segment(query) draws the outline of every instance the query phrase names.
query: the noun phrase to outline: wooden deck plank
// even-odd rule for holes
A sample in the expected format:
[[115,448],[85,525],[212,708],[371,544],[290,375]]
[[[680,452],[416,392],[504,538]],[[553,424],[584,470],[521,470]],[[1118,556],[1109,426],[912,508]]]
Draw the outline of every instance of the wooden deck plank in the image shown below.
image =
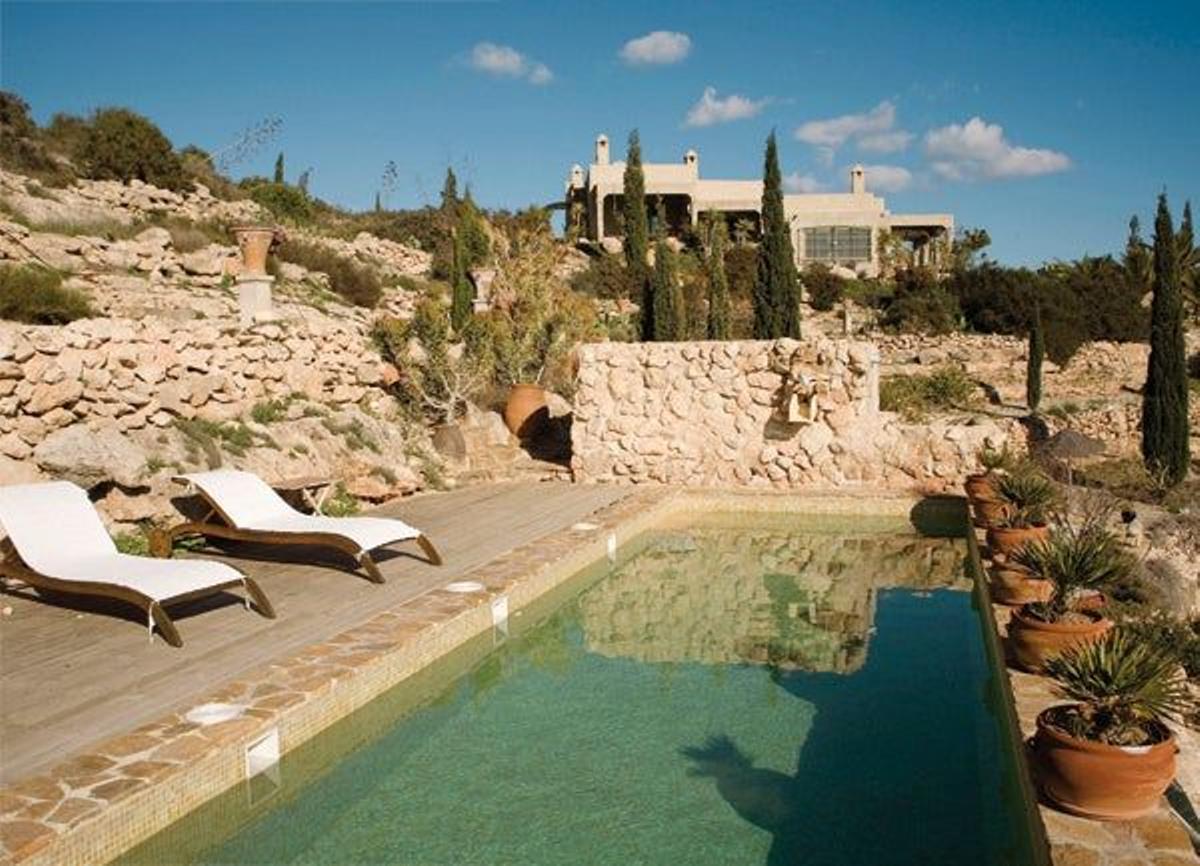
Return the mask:
[[578,521],[624,495],[619,488],[543,483],[515,483],[479,486],[402,500],[376,513],[397,515],[426,532],[438,545],[446,564],[438,569],[423,562],[415,545],[400,545],[393,554],[378,557],[387,584],[371,584],[346,561],[339,569],[318,551],[290,549],[287,563],[259,558],[262,553],[276,558],[280,551],[230,544],[219,558],[237,566],[258,581],[273,602],[279,618],[269,621],[243,609],[234,599],[198,602],[172,609],[185,643],[182,649],[167,647],[159,637],[150,645],[139,613],[102,603],[86,611],[44,603],[31,593],[6,594],[3,603],[13,606],[13,614],[0,620],[0,782],[26,777],[98,740],[193,704],[195,695],[233,679],[248,669],[330,637],[386,609],[449,582],[509,550]]

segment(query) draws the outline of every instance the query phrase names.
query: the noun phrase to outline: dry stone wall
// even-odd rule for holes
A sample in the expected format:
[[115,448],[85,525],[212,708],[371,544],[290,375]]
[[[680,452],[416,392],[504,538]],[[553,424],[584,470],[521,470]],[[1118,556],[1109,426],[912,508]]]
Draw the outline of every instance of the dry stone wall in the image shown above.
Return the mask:
[[[879,351],[872,343],[818,338],[805,342],[791,340],[631,344],[609,343],[581,346],[573,429],[573,469],[577,480],[675,483],[690,485],[742,485],[787,488],[836,488],[854,484],[936,492],[957,487],[963,476],[974,469],[976,452],[985,443],[998,447],[1015,433],[1014,424],[971,417],[941,419],[920,425],[902,424],[894,414],[879,411]],[[788,406],[793,384],[799,384],[797,399]]]

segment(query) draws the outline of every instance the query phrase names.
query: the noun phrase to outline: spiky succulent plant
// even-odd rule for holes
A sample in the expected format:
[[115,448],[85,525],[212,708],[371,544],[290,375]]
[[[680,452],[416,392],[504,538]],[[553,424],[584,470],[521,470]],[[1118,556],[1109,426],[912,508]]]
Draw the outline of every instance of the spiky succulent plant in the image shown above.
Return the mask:
[[1113,745],[1136,746],[1161,741],[1165,722],[1185,718],[1197,708],[1177,654],[1167,649],[1138,640],[1136,636],[1117,628],[1098,641],[1073,647],[1047,662],[1046,672],[1058,682],[1062,695],[1079,703],[1055,714],[1055,721],[1072,736]]

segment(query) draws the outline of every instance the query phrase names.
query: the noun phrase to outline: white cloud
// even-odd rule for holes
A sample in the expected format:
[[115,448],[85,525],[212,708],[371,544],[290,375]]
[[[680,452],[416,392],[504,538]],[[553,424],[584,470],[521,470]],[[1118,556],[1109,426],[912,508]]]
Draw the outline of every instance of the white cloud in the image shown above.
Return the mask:
[[905,150],[915,136],[911,133],[903,130],[894,130],[885,132],[868,134],[859,138],[856,143],[859,150],[874,153],[892,153]]
[[786,191],[792,193],[813,193],[821,191],[825,185],[811,174],[800,175],[797,171],[787,175],[783,179],[783,184]]
[[886,100],[866,113],[841,115],[837,117],[822,120],[808,121],[797,128],[794,133],[795,139],[815,146],[836,149],[850,139],[857,139],[874,134],[887,132],[893,129],[896,114],[894,104]]
[[924,147],[933,169],[939,175],[950,180],[966,180],[976,178],[999,178],[1035,176],[1063,171],[1071,167],[1071,160],[1066,154],[1049,149],[1031,148],[1013,145],[1004,136],[1002,127],[997,124],[990,124],[978,117],[973,117],[964,124],[952,124],[929,131],[925,137]]
[[624,62],[630,65],[662,65],[678,63],[687,57],[691,49],[691,38],[685,33],[669,31],[653,31],[643,36],[629,40],[620,50],[619,55]]
[[864,166],[866,186],[869,191],[892,192],[899,192],[911,186],[913,178],[912,173],[904,167],[892,165],[877,164]]
[[723,98],[718,97],[716,89],[710,86],[705,88],[700,99],[688,111],[685,121],[685,126],[700,127],[724,123],[752,117],[761,112],[770,99],[766,98],[756,100],[741,95],[733,94]]
[[521,79],[537,85],[546,84],[553,80],[553,74],[549,67],[528,57],[510,46],[485,41],[476,44],[471,50],[468,63],[472,68],[493,76]]

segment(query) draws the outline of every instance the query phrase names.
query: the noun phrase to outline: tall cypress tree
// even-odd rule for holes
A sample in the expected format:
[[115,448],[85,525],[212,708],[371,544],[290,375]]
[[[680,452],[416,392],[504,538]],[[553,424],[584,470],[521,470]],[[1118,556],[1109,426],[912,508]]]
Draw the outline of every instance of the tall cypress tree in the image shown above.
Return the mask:
[[1183,328],[1183,309],[1179,269],[1179,249],[1165,193],[1161,193],[1158,200],[1153,248],[1154,268],[1154,287],[1151,311],[1151,345],[1146,382],[1143,391],[1142,420],[1142,454],[1148,470],[1161,476],[1173,486],[1185,477],[1189,462],[1188,399]]
[[707,337],[712,340],[728,340],[730,336],[730,321],[731,315],[728,282],[725,266],[725,250],[727,242],[727,227],[723,215],[713,213],[710,223],[712,227],[707,266],[708,274],[708,310]]
[[274,165],[274,175],[273,179],[276,184],[283,184],[285,181],[284,158],[283,151],[278,154],[278,155]]
[[773,130],[767,141],[765,156],[762,204],[762,237],[758,252],[757,273],[754,291],[754,336],[759,339],[768,339],[800,336],[799,285],[789,227],[784,212],[782,184],[775,134]]
[[1029,336],[1027,367],[1026,389],[1027,405],[1031,413],[1037,413],[1042,395],[1042,369],[1045,352],[1045,343],[1040,310],[1040,304],[1035,300]]
[[629,135],[625,168],[623,178],[622,218],[624,238],[623,247],[630,283],[630,297],[641,296],[642,340],[655,340],[654,324],[655,320],[653,285],[648,273],[647,256],[649,245],[649,233],[645,197],[645,183],[638,130],[634,129]]
[[473,291],[467,273],[466,254],[460,232],[455,231],[452,237],[452,254],[450,278],[452,291],[451,316],[451,323],[455,331],[460,333],[470,319],[472,312]]
[[382,212],[381,194],[377,191],[375,195],[374,204],[374,211],[378,213]]
[[655,246],[655,263],[651,281],[654,302],[653,307],[653,340],[662,341],[677,341],[685,338],[684,317],[684,300],[677,272],[675,254],[664,237],[660,236]]
[[452,219],[456,218],[459,204],[457,189],[457,178],[452,168],[448,166],[441,194],[441,209],[444,215]]
[[1196,247],[1190,200],[1185,205],[1178,235],[1180,279],[1185,308],[1190,308],[1193,316],[1200,318],[1200,247]]

